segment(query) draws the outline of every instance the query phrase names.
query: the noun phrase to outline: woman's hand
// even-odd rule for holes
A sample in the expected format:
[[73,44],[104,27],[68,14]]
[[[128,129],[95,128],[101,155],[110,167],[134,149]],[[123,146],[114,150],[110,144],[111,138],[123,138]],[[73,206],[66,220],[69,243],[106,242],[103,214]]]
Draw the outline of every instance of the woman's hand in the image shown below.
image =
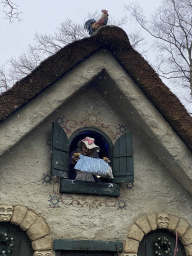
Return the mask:
[[103,157],[103,160],[107,163],[111,162],[110,161],[107,157]]
[[80,153],[74,153],[72,157],[72,162],[74,163],[78,161],[79,159]]

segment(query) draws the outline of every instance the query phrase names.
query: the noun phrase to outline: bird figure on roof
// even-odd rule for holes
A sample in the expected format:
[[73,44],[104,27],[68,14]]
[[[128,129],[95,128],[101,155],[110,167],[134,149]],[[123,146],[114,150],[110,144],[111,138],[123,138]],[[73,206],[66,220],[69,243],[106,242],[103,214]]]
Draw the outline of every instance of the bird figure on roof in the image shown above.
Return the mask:
[[97,21],[94,19],[90,19],[85,22],[84,28],[88,31],[89,35],[90,35],[98,29],[105,25],[107,25],[108,19],[108,11],[106,10],[102,10],[102,14],[103,13],[101,18]]

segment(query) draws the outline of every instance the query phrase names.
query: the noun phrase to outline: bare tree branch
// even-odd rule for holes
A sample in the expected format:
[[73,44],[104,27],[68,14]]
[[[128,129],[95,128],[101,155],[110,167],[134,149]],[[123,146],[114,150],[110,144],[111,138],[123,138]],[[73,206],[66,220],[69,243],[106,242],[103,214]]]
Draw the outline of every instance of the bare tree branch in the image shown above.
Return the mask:
[[[89,36],[87,32],[84,30],[84,26],[80,24],[76,23],[69,19],[66,19],[55,32],[54,34],[50,35],[44,35],[36,34],[35,37],[36,44],[33,46],[29,46],[29,50],[21,55],[18,59],[12,59],[7,62],[7,67],[6,72],[2,69],[0,72],[0,86],[5,89],[12,86],[14,83],[30,73],[46,58],[51,55],[54,54],[66,45],[73,42]],[[129,38],[133,47],[137,47],[142,44],[144,40],[141,36],[139,32],[134,32],[129,35]],[[119,26],[122,26],[126,24],[127,20],[126,16],[119,20],[115,20],[110,17],[108,24]],[[94,18],[96,19],[100,18],[100,14],[96,12],[93,14],[89,14],[88,18]]]
[[133,48],[137,48],[140,47],[141,43],[143,44],[144,43],[144,39],[139,32],[140,31],[137,31],[129,34],[129,39],[131,44]]
[[18,16],[22,13],[18,11],[18,7],[20,7],[12,2],[13,1],[8,0],[4,0],[1,2],[4,6],[4,9],[6,10],[3,10],[5,14],[7,19],[9,19],[10,22],[13,22],[14,20],[21,21],[20,17]]
[[159,74],[163,77],[168,79],[177,78],[187,83],[191,90],[191,96],[192,94],[192,14],[192,0],[163,0],[162,5],[155,13],[152,17],[150,21],[147,21],[143,15],[140,7],[134,4],[126,7],[137,22],[142,28],[146,31],[156,40],[155,47],[159,51],[157,67]]
[[9,82],[5,73],[4,69],[2,69],[4,68],[0,69],[0,90],[3,91],[10,89],[9,88],[9,84],[8,86]]
[[[35,37],[36,44],[33,46],[29,46],[29,51],[21,55],[18,59],[12,59],[7,62],[7,66],[6,70],[0,68],[0,88],[7,89],[13,85],[14,83],[30,73],[46,58],[51,55],[54,54],[66,45],[73,42],[89,36],[87,32],[84,30],[84,26],[80,24],[76,23],[69,19],[66,19],[55,32],[54,34],[50,35],[44,35],[36,34]],[[108,24],[112,24],[118,26],[122,26],[126,24],[127,20],[126,16],[119,20],[115,20],[111,17]],[[15,19],[14,11],[17,11],[16,6],[13,5],[13,3],[8,0],[4,0],[3,3],[7,5],[10,4],[10,9],[12,5],[13,6],[12,12],[10,17]],[[132,38],[132,42],[134,42],[134,46],[138,45],[143,39],[135,33],[135,34]],[[89,14],[88,18],[93,18],[97,19],[101,16],[96,12],[93,14]]]

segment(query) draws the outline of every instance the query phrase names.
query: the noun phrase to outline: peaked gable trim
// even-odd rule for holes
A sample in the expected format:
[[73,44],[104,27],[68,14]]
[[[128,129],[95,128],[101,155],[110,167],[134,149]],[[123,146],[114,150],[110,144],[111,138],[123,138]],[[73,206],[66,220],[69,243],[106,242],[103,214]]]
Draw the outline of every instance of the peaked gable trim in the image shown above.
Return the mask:
[[113,55],[120,64],[161,113],[179,135],[192,152],[192,119],[178,99],[162,82],[151,66],[143,58],[140,54],[131,47],[129,40],[125,32],[120,28],[113,26],[106,26],[98,30],[98,31],[95,35],[73,43],[68,45],[55,54],[44,61],[29,75],[20,81],[16,83],[14,87],[0,96],[0,123],[4,120],[16,111],[17,111],[56,81],[63,75],[70,71],[72,69],[78,64],[102,47],[106,47]]
[[192,157],[191,153],[181,139],[177,135],[154,106],[137,86],[115,59],[109,51],[105,50],[101,50],[94,54],[64,76],[32,101],[23,108],[2,123],[0,125],[1,154],[14,145],[42,122],[46,118],[58,108],[71,99],[75,93],[79,93],[81,89],[88,88],[88,86],[96,85],[101,94],[107,95],[106,99],[116,105],[130,123],[137,129],[141,127],[141,132],[145,138],[146,143],[150,145],[154,152],[162,163],[165,166],[170,170],[178,181],[192,194],[192,174],[189,172],[192,165]]

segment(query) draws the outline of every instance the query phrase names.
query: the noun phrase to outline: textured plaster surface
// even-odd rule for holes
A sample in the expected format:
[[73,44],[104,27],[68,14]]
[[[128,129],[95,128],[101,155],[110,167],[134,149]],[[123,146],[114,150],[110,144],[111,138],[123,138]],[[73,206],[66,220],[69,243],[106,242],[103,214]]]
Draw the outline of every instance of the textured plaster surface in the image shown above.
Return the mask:
[[[142,215],[160,212],[165,212],[184,219],[191,225],[192,197],[179,183],[171,173],[175,172],[177,178],[181,176],[181,181],[184,186],[182,179],[186,178],[186,187],[190,184],[190,175],[189,170],[191,158],[191,154],[174,132],[121,68],[106,52],[111,68],[96,77],[99,72],[106,67],[106,58],[101,55],[96,55],[87,60],[52,87],[47,90],[22,109],[0,124],[1,148],[4,153],[0,158],[0,204],[23,205],[34,211],[45,219],[50,229],[50,234],[53,239],[63,238],[62,239],[114,240],[124,241],[127,236],[129,227],[137,220],[142,219]],[[95,196],[59,194],[59,178],[50,177],[51,157],[50,141],[51,135],[51,123],[56,120],[63,128],[67,134],[68,138],[79,129],[86,127],[92,127],[102,131],[110,138],[113,144],[125,131],[132,130],[134,141],[134,165],[135,181],[132,188],[128,188],[125,183],[121,188],[121,196],[117,198],[111,198]],[[154,230],[153,215],[150,219]],[[27,216],[23,216],[23,221],[27,220]],[[131,253],[135,253],[135,248],[132,249]],[[184,243],[188,245],[186,238]],[[30,225],[31,229],[36,227]],[[146,225],[146,230],[150,229]],[[73,92],[78,89],[77,93]],[[128,102],[124,95],[128,98]]]
[[192,163],[192,153],[188,150],[186,146],[174,132],[169,125],[138,88],[127,74],[115,60],[113,56],[107,51],[102,51],[93,55],[80,64],[74,69],[45,91],[34,99],[23,108],[17,112],[0,124],[0,155],[8,150],[31,131],[39,126],[41,122],[47,118],[47,116],[54,112],[55,110],[73,99],[73,95],[78,91],[78,93],[83,90],[94,81],[100,91],[116,109],[119,109],[126,119],[140,132],[157,156],[187,190],[192,193],[192,173],[191,169]]
[[[49,228],[47,224],[43,218],[38,216],[35,212],[30,211],[26,206],[19,205],[13,206],[4,205],[0,204],[0,209],[11,209],[13,210],[13,214],[10,219],[0,218],[0,222],[6,222],[9,226],[9,222],[17,226],[21,226],[19,227],[28,233],[27,234],[30,240],[32,240],[31,245],[33,249],[34,254],[32,255],[44,255],[46,254],[41,254],[42,251],[48,250],[46,256],[51,256],[55,255],[51,253],[52,245],[52,240],[50,235],[49,234]],[[22,217],[25,216],[24,218]]]
[[[51,236],[55,238],[72,239],[118,240],[123,241],[127,236],[129,226],[137,219],[139,226],[143,214],[147,214],[151,212],[159,212],[164,211],[183,218],[190,223],[191,219],[190,215],[192,202],[191,197],[173,177],[161,163],[150,148],[148,147],[143,138],[120,113],[113,108],[104,96],[100,95],[96,88],[92,88],[74,96],[67,104],[60,108],[55,112],[33,131],[2,157],[0,162],[2,171],[0,175],[1,197],[2,203],[6,202],[12,205],[21,204],[33,210],[45,219],[50,229]],[[127,188],[126,184],[122,186],[120,199],[95,196],[79,195],[59,195],[59,179],[52,177],[51,181],[45,179],[45,175],[50,173],[51,157],[50,147],[51,127],[51,122],[57,120],[67,133],[68,137],[80,128],[87,127],[93,127],[101,130],[110,137],[113,143],[121,134],[120,129],[124,132],[123,128],[129,130],[133,130],[134,142],[134,160],[135,180],[133,188]],[[34,235],[35,223],[29,229],[28,234],[31,229]],[[27,216],[22,220],[25,222]],[[8,189],[11,185],[12,189]]]
[[[162,213],[161,211],[161,213],[144,216],[136,221],[135,224],[133,224],[129,230],[128,236],[125,241],[124,246],[124,250],[128,255],[128,253],[132,253],[134,251],[135,253],[139,252],[139,247],[137,246],[138,242],[142,240],[141,233],[142,232],[146,234],[146,226],[150,225],[151,226],[155,227],[154,222],[156,222],[156,226],[155,230],[160,228],[161,230],[165,229],[172,232],[175,236],[175,237],[178,236],[178,239],[182,242],[184,246],[183,248],[185,251],[187,256],[191,256],[191,243],[192,245],[191,236],[191,228],[188,223],[184,220],[168,214],[166,213]],[[179,221],[179,225],[173,225],[173,221],[174,219]],[[137,229],[136,226],[139,224],[140,225]],[[153,222],[150,221],[153,219]],[[150,231],[149,229],[148,234]]]

